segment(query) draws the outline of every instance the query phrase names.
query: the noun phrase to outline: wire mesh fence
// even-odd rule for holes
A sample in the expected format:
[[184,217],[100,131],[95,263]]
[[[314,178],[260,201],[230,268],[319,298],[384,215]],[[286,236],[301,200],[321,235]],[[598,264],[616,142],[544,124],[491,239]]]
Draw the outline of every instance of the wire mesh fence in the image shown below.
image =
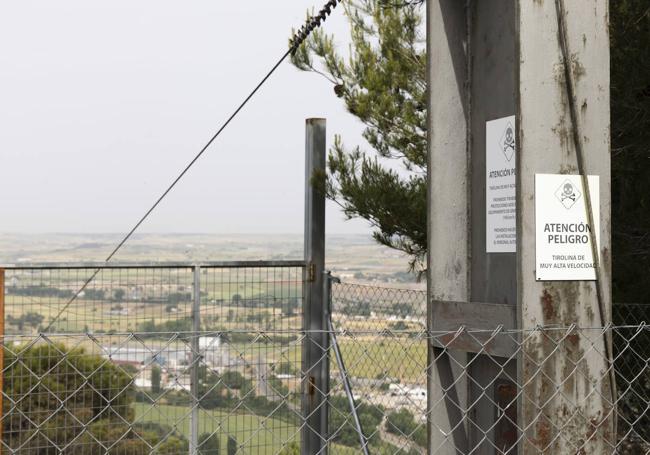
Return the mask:
[[5,346],[3,434],[2,443],[6,453],[142,454],[201,453],[276,453],[299,438],[300,359],[302,336],[303,263],[296,261],[187,265],[103,266],[82,292],[78,292],[99,269],[93,265],[80,266],[11,268],[5,271]]
[[[271,265],[140,267],[103,269],[80,296],[70,303],[78,288],[96,268],[8,269],[5,276],[5,324],[1,440],[2,453],[37,454],[300,454],[301,433],[307,421],[300,406],[306,373],[301,353],[310,332],[303,328],[302,314],[304,268],[300,262]],[[650,330],[645,323],[650,305],[614,305],[614,326],[605,328],[549,327],[524,332],[512,330],[433,332],[426,329],[426,292],[338,283],[332,287],[329,343],[322,347],[322,358],[330,358],[329,387],[323,402],[329,408],[327,426],[320,432],[330,454],[364,453],[363,444],[371,454],[472,453],[650,453]],[[604,334],[612,335],[617,393],[613,400],[604,391],[609,375],[605,368],[597,378],[584,375],[586,363],[606,356],[601,347]],[[513,366],[528,354],[527,345],[531,342],[546,344],[546,356],[537,359],[524,381]],[[586,401],[604,401],[607,413],[597,416],[581,413]],[[491,345],[505,341],[514,347],[509,358],[492,355]],[[530,417],[517,413],[522,402],[534,403],[536,412]],[[530,384],[541,380],[547,392],[543,401]],[[559,372],[550,368],[560,357],[568,366]],[[440,371],[453,370],[453,380],[444,382]],[[566,412],[557,416],[548,411],[559,403]],[[470,343],[475,347],[473,355],[459,351]]]
[[613,324],[618,326],[639,325],[650,323],[650,304],[629,304],[615,303],[612,308],[612,316]]
[[197,296],[200,304],[200,329],[229,328],[275,328],[300,330],[301,323],[303,266],[298,262],[245,263],[226,265],[204,264],[198,268],[190,265],[132,266],[103,266],[82,292],[77,293],[98,270],[96,266],[14,268],[5,271],[5,289],[6,334],[25,334],[46,331],[54,333],[169,332],[192,331],[192,308]]
[[[356,405],[364,423],[363,429],[373,453],[612,453],[631,454],[650,453],[650,388],[647,346],[649,331],[647,326],[581,329],[576,327],[532,330],[528,332],[516,331],[432,333],[392,333],[387,339],[394,343],[393,354],[382,354],[381,358],[361,340],[367,336],[376,336],[369,332],[337,332],[339,344],[356,346],[358,353],[345,359],[350,370],[372,367],[399,370],[402,363],[412,364],[410,351],[414,346],[430,344],[439,347],[431,361],[421,360],[419,375],[426,376],[427,367],[436,375],[439,368],[450,368],[456,372],[452,382],[436,386],[427,408],[426,383],[406,383],[383,373],[377,381],[353,380]],[[604,358],[599,341],[606,332],[612,335],[616,346],[614,368],[618,390],[615,400],[610,400],[604,390],[609,377],[606,370],[598,378],[586,375],[586,364],[595,357]],[[528,352],[526,347],[532,340],[552,346],[551,353],[542,359],[537,359],[537,366],[523,383],[509,371],[508,364]],[[333,440],[347,436],[360,454],[359,443],[354,434],[349,410],[344,400],[331,399],[332,413],[347,417],[334,422]],[[490,355],[486,345],[504,337],[518,344],[512,357],[505,359]],[[473,339],[487,348],[476,355],[460,356],[453,346],[460,337]],[[606,412],[600,415],[592,415],[580,411],[604,399]],[[517,416],[518,405],[523,401],[535,404],[533,416]],[[548,369],[559,359],[571,358],[571,367],[563,371]],[[544,400],[530,384],[542,380],[547,393]],[[491,411],[487,421],[481,409],[487,406]],[[427,420],[431,426],[431,436],[427,438]],[[576,342],[582,347],[576,356]],[[560,415],[554,413],[557,408],[564,410]],[[427,359],[423,351],[418,358]]]
[[[650,436],[647,432],[650,401],[648,361],[650,357],[650,341],[646,324],[650,319],[650,305],[635,304],[613,305],[613,328],[543,328],[530,332],[497,330],[493,332],[464,330],[451,333],[433,333],[426,330],[426,295],[424,291],[387,289],[370,286],[342,284],[334,286],[332,300],[334,323],[357,405],[366,422],[365,434],[374,452],[432,453],[589,453],[596,440],[605,440],[598,453],[650,453]],[[333,366],[331,411],[330,438],[359,446],[346,401],[342,399],[342,384],[337,379],[337,365]],[[609,372],[604,369],[596,379],[585,374],[587,362],[608,359],[601,343],[605,335],[611,335],[614,351],[613,368],[618,394],[608,402],[603,390],[609,381]],[[518,420],[518,408],[522,401],[536,403],[533,419]],[[608,415],[580,414],[593,401],[604,400]],[[545,357],[530,359],[530,343],[546,346]],[[512,346],[509,357],[496,356],[490,348],[495,345]],[[518,375],[517,362],[524,360],[532,366],[524,380]],[[542,398],[532,386],[536,382],[541,383],[546,395]],[[562,418],[550,415],[550,408],[566,410]],[[427,372],[431,373],[432,397],[427,394]],[[554,371],[559,363],[566,365],[562,371]],[[572,435],[582,430],[584,435],[577,439]],[[441,376],[449,372],[448,382]],[[387,443],[393,446],[393,452],[386,448]],[[432,432],[427,434],[427,421]],[[605,430],[617,431],[614,436]]]

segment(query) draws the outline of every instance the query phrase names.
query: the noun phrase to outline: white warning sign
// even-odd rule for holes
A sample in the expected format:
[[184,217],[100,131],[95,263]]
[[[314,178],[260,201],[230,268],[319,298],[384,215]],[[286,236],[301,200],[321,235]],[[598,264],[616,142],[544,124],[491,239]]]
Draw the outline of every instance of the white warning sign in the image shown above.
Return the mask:
[[591,245],[592,233],[599,245],[600,226],[599,176],[588,176],[589,191],[593,213],[594,227],[589,224],[586,208],[585,195],[586,190],[579,175],[537,174],[535,178],[536,244],[536,277],[538,281],[595,280],[596,274]]
[[515,131],[515,116],[511,116],[486,122],[486,253],[516,253],[516,154]]

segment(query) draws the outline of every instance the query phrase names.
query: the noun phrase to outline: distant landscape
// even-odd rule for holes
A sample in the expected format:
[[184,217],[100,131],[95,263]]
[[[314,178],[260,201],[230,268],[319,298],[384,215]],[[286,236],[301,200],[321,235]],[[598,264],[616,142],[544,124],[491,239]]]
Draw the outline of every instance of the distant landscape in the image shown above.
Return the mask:
[[[160,455],[188,451],[192,405],[197,407],[200,436],[219,449],[222,454],[235,443],[247,453],[291,455],[300,438],[301,381],[303,366],[303,267],[205,267],[200,270],[198,294],[193,287],[196,277],[190,267],[121,267],[103,270],[93,277],[93,268],[6,269],[5,278],[5,334],[10,367],[4,377],[13,388],[8,393],[22,407],[12,411],[18,422],[37,416],[25,391],[37,390],[38,376],[30,372],[34,365],[45,366],[41,373],[57,383],[54,389],[78,390],[69,384],[71,375],[83,384],[90,378],[92,391],[105,387],[105,377],[119,378],[123,386],[111,386],[122,402],[111,401],[110,408],[123,412],[117,420],[106,417],[101,425],[111,428],[111,434],[97,433],[96,438],[136,447],[157,445]],[[340,332],[338,344],[374,454],[422,454],[426,445],[426,377],[427,361],[425,293],[411,290],[424,288],[407,269],[408,259],[361,236],[331,236],[327,245],[327,266],[346,283],[333,288],[332,323]],[[302,240],[300,235],[168,235],[137,235],[120,253],[117,262],[191,262],[302,259]],[[0,265],[101,261],[112,249],[120,236],[87,234],[0,235]],[[332,454],[354,453],[359,441],[340,380],[340,365],[332,358],[329,398]],[[49,443],[30,438],[27,430],[10,433],[9,445],[16,448],[26,443],[39,449]],[[71,393],[79,409],[90,405],[84,394]],[[192,310],[195,295],[200,296],[199,311]],[[193,336],[195,320],[201,333]],[[49,388],[33,396],[50,395]],[[92,281],[78,292],[92,275]],[[63,423],[67,414],[57,416]]]
[[[136,234],[114,260],[120,262],[157,261],[209,261],[301,259],[303,255],[303,240],[300,234],[268,235],[234,234]],[[332,235],[327,238],[327,267],[347,282],[382,284],[398,287],[424,288],[424,283],[418,283],[415,276],[408,272],[408,260],[402,253],[377,245],[368,235]],[[0,234],[0,264],[82,261],[102,261],[122,237],[117,234]]]

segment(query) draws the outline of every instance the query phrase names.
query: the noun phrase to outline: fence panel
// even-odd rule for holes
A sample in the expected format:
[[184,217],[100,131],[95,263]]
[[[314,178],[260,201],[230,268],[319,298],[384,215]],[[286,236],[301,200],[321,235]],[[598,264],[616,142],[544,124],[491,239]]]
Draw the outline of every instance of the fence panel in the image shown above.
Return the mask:
[[[200,339],[201,363],[199,396],[202,410],[199,420],[199,435],[206,438],[213,434],[224,434],[231,445],[238,447],[238,453],[255,454],[279,453],[285,447],[300,444],[301,411],[300,406],[302,326],[303,267],[267,268],[252,267],[236,269],[202,268],[201,281],[201,332],[205,335]],[[209,407],[228,409],[227,415],[206,412]],[[218,338],[209,337],[210,332],[218,332]]]
[[[295,261],[284,262],[188,265],[137,265],[103,267],[81,266],[13,268],[7,270],[5,347],[7,356],[4,372],[3,453],[94,453],[128,454],[215,453],[274,454],[300,443],[301,418],[299,404],[301,368],[303,263]],[[96,273],[94,278],[75,299],[76,292]]]

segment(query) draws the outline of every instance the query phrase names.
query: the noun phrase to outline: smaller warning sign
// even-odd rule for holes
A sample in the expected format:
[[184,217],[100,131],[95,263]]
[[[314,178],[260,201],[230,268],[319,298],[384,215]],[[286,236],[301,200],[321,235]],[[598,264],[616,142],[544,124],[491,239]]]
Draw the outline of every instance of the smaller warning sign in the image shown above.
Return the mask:
[[486,122],[486,253],[516,253],[516,170],[515,117],[511,116]]
[[538,281],[596,280],[595,263],[592,252],[592,237],[599,243],[600,225],[599,176],[588,176],[588,182],[593,215],[594,226],[590,225],[587,213],[582,179],[580,175],[537,174],[535,181],[536,237],[536,277]]

